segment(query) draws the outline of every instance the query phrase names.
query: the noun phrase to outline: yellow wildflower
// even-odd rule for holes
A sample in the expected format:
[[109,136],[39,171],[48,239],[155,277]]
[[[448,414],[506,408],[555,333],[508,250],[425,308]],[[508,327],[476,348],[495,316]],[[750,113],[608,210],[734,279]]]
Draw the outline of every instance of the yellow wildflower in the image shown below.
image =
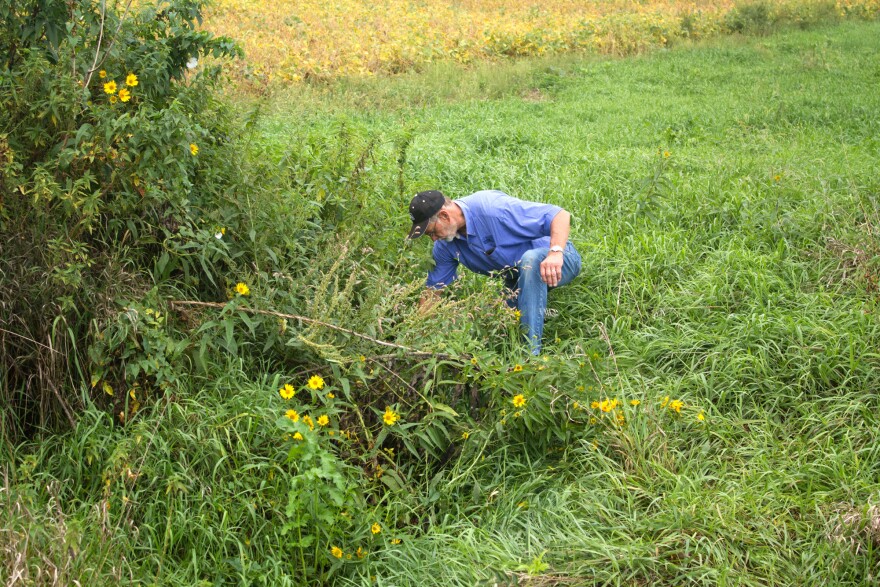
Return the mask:
[[125,82],[126,86],[133,87],[137,86],[138,84],[138,79],[136,75],[132,73],[129,73],[127,77]]
[[386,425],[391,426],[395,424],[400,418],[399,414],[391,409],[390,407],[386,407],[386,409],[383,415],[383,421]]
[[516,309],[518,310],[514,310],[514,314],[513,312],[514,317],[518,320],[520,320],[522,315],[520,311],[520,310]]
[[331,549],[331,555],[337,558],[342,558],[344,553],[343,553],[342,549],[337,546],[333,546]]
[[379,534],[382,530],[381,526],[376,522],[377,523],[373,523],[370,529],[373,535]]
[[295,432],[292,439],[300,441],[304,439],[304,438],[300,432]]
[[328,425],[329,423],[329,417],[323,414],[318,417],[317,422],[319,426],[324,427]]
[[522,365],[520,364],[516,364],[513,369],[513,372],[521,372],[523,369]]
[[307,385],[310,389],[314,390],[318,390],[323,389],[325,383],[323,379],[318,375],[313,375],[308,381]]
[[580,409],[580,405],[578,401],[574,401],[572,405],[572,408],[576,410]]
[[103,79],[106,78],[107,72],[106,74],[106,70],[100,70],[99,73],[99,78]]
[[606,399],[599,403],[599,409],[604,412],[609,412],[617,408],[620,402],[616,399],[609,400],[607,397]]
[[600,403],[597,401],[592,401],[591,404],[591,408],[593,409],[597,409],[600,407]]
[[115,81],[111,80],[112,81],[106,82],[103,86],[104,92],[111,95],[116,93],[117,87]]
[[523,394],[518,394],[512,398],[512,402],[514,406],[518,408],[524,407],[527,401]]
[[670,157],[670,152],[668,151],[664,151],[663,153],[663,157],[666,158]]
[[661,407],[666,407],[670,400],[670,396],[667,395],[666,397],[665,395],[661,402]]
[[390,543],[394,545],[398,545],[401,543],[401,539],[397,538],[390,540]]
[[295,422],[299,421],[300,417],[297,411],[293,409],[290,409],[285,412],[285,416],[294,422]]
[[479,361],[475,358],[477,357],[472,357],[470,361],[472,365],[477,366],[478,362]]
[[641,401],[637,399],[634,399],[630,401],[630,405],[635,406],[633,407],[640,405]]
[[294,387],[290,384],[286,384],[279,389],[279,393],[283,399],[291,399],[295,395],[296,391]]
[[190,143],[190,151],[193,156],[197,155],[199,151],[199,147],[194,143]]
[[307,425],[308,426],[310,430],[314,430],[314,426],[315,426],[314,422],[312,419],[309,415],[303,415],[302,418],[303,423]]
[[333,399],[335,398],[335,394],[334,394],[331,392],[330,392],[326,394],[326,397],[329,399]]
[[117,96],[113,95],[111,95],[108,100],[111,104],[115,104],[118,101]]
[[703,422],[705,419],[704,413],[702,411],[698,413],[697,418],[698,421]]
[[118,96],[120,101],[125,102],[129,101],[131,97],[130,91],[125,88],[124,88],[119,91],[119,92]]
[[469,432],[465,431],[466,432],[463,432],[461,437],[462,437],[463,440],[467,440],[469,437]]
[[240,282],[235,285],[235,290],[239,295],[244,296],[248,296],[250,293],[250,289],[244,282]]
[[356,556],[359,558],[363,558],[363,556],[367,553],[360,547],[359,546],[356,552]]
[[674,400],[670,402],[669,403],[669,408],[677,413],[681,413],[681,410],[684,405],[682,400]]

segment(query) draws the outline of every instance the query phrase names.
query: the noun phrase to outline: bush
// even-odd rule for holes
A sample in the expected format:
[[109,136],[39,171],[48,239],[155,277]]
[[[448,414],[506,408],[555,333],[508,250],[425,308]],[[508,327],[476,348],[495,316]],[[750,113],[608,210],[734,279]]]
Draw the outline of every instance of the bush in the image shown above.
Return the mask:
[[211,202],[223,188],[224,179],[206,171],[214,150],[222,150],[225,115],[211,95],[220,78],[220,64],[205,66],[206,58],[234,57],[241,53],[232,41],[196,31],[203,3],[199,0],[175,0],[132,13],[96,3],[51,0],[1,1],[4,26],[0,32],[0,111],[8,114],[0,120],[0,277],[0,323],[4,324],[0,340],[0,400],[11,408],[5,413],[4,436],[16,437],[33,427],[51,425],[63,413],[72,423],[76,405],[63,390],[73,390],[88,377],[84,352],[107,318],[115,312],[114,298],[121,294],[138,296],[150,287],[144,272],[165,247],[186,248],[196,237],[211,212]]
[[732,32],[747,34],[765,35],[770,33],[774,27],[774,20],[770,4],[766,2],[762,1],[758,2],[742,4],[737,5],[726,17],[726,24],[728,29]]

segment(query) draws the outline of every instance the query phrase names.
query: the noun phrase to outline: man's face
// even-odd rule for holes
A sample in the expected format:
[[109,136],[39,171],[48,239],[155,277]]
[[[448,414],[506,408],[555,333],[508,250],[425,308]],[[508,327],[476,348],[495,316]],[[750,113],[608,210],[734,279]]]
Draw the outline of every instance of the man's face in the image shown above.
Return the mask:
[[447,242],[453,241],[456,235],[456,230],[449,220],[448,214],[441,211],[438,215],[438,220],[426,227],[425,234],[431,238],[435,242],[438,240],[443,240]]

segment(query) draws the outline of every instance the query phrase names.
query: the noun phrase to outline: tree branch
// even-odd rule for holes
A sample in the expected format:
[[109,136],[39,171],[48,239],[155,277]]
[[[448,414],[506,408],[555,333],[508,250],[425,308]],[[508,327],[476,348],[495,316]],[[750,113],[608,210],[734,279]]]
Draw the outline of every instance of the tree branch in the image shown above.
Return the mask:
[[[402,350],[414,355],[436,356],[436,353],[422,351],[405,346],[380,340],[358,332],[311,318],[292,314],[288,314],[244,307],[238,307],[236,310],[252,314],[265,315],[300,321],[321,326],[357,337],[368,341],[378,345]],[[227,308],[227,304],[212,302],[206,302],[182,300],[174,300],[169,302],[171,307],[194,306],[221,309]]]

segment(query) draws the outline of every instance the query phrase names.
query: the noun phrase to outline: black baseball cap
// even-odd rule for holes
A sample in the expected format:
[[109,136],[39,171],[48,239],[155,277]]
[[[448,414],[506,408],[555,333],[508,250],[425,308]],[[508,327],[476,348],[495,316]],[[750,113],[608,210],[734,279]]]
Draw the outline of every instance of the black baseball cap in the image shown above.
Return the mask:
[[432,217],[440,211],[444,204],[446,199],[444,195],[440,191],[434,190],[418,192],[411,201],[409,208],[409,213],[413,223],[412,228],[407,238],[414,239],[423,235]]

